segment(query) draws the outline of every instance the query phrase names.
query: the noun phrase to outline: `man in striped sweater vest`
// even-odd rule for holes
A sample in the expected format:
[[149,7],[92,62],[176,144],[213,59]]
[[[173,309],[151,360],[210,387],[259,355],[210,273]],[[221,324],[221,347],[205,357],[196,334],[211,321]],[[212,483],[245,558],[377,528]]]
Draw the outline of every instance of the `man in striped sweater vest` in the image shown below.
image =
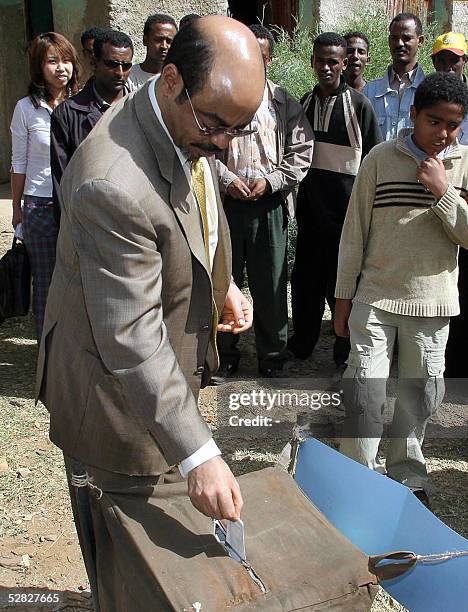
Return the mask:
[[351,350],[343,380],[346,413],[340,451],[372,469],[384,472],[385,468],[376,456],[383,430],[383,410],[386,400],[386,385],[395,345],[398,341],[398,389],[386,460],[386,473],[419,493],[423,498],[427,474],[421,447],[427,422],[441,404],[444,394],[444,355],[449,329],[449,318],[459,313],[457,285],[457,255],[459,245],[468,247],[468,147],[458,144],[456,139],[468,108],[468,89],[460,79],[453,75],[437,73],[426,78],[417,89],[411,112],[414,129],[401,129],[398,138],[375,147],[363,162],[354,186],[341,237],[336,290],[335,332],[341,337],[350,336]]
[[[300,183],[296,212],[298,231],[294,266],[291,279],[292,303],[292,313],[294,332],[288,343],[288,347],[296,358],[305,359],[312,353],[319,337],[326,299],[333,310],[339,241],[351,190],[362,159],[382,139],[376,116],[367,98],[347,85],[342,75],[347,63],[347,41],[341,36],[332,32],[320,34],[314,42],[311,64],[318,80],[317,86],[302,98],[301,103],[314,132],[315,141],[312,162],[305,179]],[[349,352],[349,342],[338,338],[334,347],[334,359],[338,366],[344,363]]]

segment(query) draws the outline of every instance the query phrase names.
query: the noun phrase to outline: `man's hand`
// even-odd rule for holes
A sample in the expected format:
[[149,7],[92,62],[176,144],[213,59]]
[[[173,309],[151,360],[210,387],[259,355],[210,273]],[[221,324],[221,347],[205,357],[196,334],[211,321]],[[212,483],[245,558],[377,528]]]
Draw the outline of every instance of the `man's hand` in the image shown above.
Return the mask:
[[336,335],[340,337],[349,337],[350,333],[349,334],[348,322],[351,311],[352,305],[352,301],[349,299],[338,299],[337,297],[336,301],[334,315],[334,327]]
[[190,471],[188,475],[188,494],[194,507],[206,516],[219,519],[239,520],[243,502],[239,485],[228,466],[220,456],[216,456]]
[[237,334],[247,330],[251,327],[253,319],[253,308],[251,304],[245,297],[234,282],[231,282],[226,298],[224,307],[221,315],[221,319],[216,330],[223,332],[230,332]]
[[416,174],[417,180],[438,199],[441,199],[447,190],[448,186],[448,181],[443,161],[435,156],[433,156],[421,162]]
[[255,181],[250,190],[250,195],[246,199],[250,201],[254,201],[258,199],[266,193],[270,192],[271,188],[269,182],[264,178],[260,178]]
[[245,199],[249,196],[251,192],[247,184],[243,182],[240,178],[237,178],[231,182],[227,188],[227,191],[230,196],[235,199]]

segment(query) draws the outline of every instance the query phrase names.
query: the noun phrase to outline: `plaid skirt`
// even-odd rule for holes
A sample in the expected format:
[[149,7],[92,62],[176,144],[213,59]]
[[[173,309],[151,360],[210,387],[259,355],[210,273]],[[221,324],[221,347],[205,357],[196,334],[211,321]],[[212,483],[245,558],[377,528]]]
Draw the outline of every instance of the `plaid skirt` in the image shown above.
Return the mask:
[[33,281],[33,297],[32,302],[37,338],[40,339],[42,332],[47,296],[55,264],[58,227],[54,218],[52,198],[24,195],[24,202],[22,212],[22,223],[24,242],[29,256]]

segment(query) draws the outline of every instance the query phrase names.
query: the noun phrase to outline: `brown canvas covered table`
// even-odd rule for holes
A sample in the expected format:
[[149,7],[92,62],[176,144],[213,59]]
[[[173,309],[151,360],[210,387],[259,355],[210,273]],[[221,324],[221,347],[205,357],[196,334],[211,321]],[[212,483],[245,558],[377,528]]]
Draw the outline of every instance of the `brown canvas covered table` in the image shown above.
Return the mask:
[[247,560],[268,589],[265,595],[243,566],[229,557],[212,534],[212,521],[194,509],[187,496],[185,482],[153,485],[150,478],[121,476],[98,471],[92,473],[95,488],[90,488],[92,519],[96,543],[96,561],[100,607],[102,612],[184,611],[219,612],[224,610],[272,612],[299,610],[356,611],[370,610],[378,579],[368,571],[368,558],[338,532],[304,495],[289,475],[277,468],[268,468],[239,477],[245,503],[242,516],[245,526]]

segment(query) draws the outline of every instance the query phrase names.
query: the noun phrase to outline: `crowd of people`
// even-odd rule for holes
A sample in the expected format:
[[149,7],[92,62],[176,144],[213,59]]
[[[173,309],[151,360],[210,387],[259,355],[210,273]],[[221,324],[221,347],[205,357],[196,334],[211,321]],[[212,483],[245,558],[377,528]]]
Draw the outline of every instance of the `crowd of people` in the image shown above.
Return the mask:
[[[326,301],[331,309],[335,327],[334,360],[342,373],[346,415],[340,451],[371,468],[388,474],[422,496],[428,478],[421,446],[427,421],[442,403],[445,355],[448,377],[468,377],[463,345],[468,337],[468,90],[463,70],[468,58],[467,42],[462,33],[446,32],[435,40],[431,54],[436,73],[426,76],[417,58],[424,40],[420,18],[402,12],[389,25],[390,64],[382,77],[366,83],[365,74],[372,43],[364,32],[322,33],[314,39],[310,67],[317,83],[298,103],[286,90],[265,77],[274,58],[275,39],[263,25],[243,26],[228,18],[187,15],[178,26],[172,16],[157,14],[147,18],[142,35],[147,57],[133,65],[133,41],[123,32],[98,28],[84,32],[80,41],[88,80],[81,84],[82,69],[74,47],[59,33],[40,34],[30,46],[31,82],[27,96],[18,102],[11,122],[13,226],[22,233],[32,266],[34,319],[40,341],[37,392],[51,413],[51,439],[64,451],[70,484],[79,476],[92,487],[71,487],[72,503],[96,605],[125,610],[122,602],[112,602],[112,572],[102,576],[98,556],[112,557],[111,544],[93,532],[97,511],[93,491],[104,489],[112,473],[112,490],[126,490],[143,477],[154,484],[170,480],[175,465],[188,480],[189,494],[196,508],[215,518],[239,518],[243,497],[195,405],[200,385],[223,383],[236,373],[241,356],[237,335],[253,324],[259,373],[266,378],[280,377],[287,360],[310,358],[319,339]],[[387,380],[396,345],[398,349],[399,390],[385,467],[378,458]],[[288,222],[297,216],[297,242],[291,280],[293,335],[288,339],[287,268]],[[241,293],[245,271],[254,309]]]

